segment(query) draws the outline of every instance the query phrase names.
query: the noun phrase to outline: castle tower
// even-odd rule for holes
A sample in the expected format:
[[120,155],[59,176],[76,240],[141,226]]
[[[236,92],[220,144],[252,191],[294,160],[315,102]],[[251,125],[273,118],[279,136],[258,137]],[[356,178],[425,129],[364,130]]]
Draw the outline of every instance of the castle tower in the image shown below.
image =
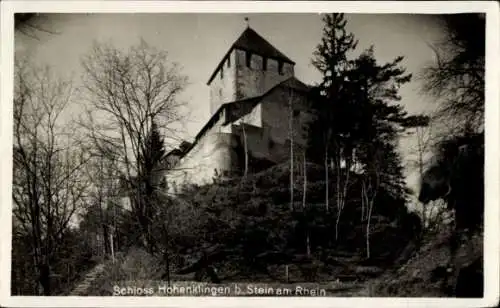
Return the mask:
[[278,84],[294,75],[294,67],[295,63],[272,45],[255,31],[248,26],[245,30],[229,49],[212,74],[207,83],[210,88],[210,110],[213,115],[222,104],[247,98],[259,96]]

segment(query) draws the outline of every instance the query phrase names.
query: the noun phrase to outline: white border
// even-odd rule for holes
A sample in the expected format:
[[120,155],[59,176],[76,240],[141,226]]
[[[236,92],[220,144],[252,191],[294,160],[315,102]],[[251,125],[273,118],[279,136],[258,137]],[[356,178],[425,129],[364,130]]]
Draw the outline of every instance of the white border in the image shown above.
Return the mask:
[[[233,1],[57,1],[5,1],[1,3],[1,56],[0,153],[0,225],[2,237],[0,249],[0,305],[10,307],[34,306],[41,307],[75,307],[96,306],[147,307],[170,306],[247,307],[283,305],[289,307],[365,306],[369,305],[387,307],[482,307],[497,306],[499,299],[499,250],[499,171],[498,157],[499,149],[499,69],[499,4],[493,1],[410,1],[382,1],[372,2],[364,1],[340,2],[318,1],[271,2]],[[11,235],[12,122],[13,80],[13,12],[91,13],[137,13],[179,12],[210,13],[220,12],[227,13],[260,12],[309,13],[336,12],[351,13],[393,13],[432,14],[478,12],[487,13],[486,72],[486,193],[484,254],[485,258],[485,297],[481,299],[431,298],[288,298],[268,297],[264,298],[178,297],[15,297],[10,297]]]

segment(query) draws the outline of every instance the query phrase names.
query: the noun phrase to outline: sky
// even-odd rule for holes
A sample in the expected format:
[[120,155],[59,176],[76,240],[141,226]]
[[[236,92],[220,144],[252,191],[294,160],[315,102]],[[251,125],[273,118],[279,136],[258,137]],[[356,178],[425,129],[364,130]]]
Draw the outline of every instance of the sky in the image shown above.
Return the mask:
[[[190,114],[185,125],[185,140],[194,137],[209,118],[209,89],[206,84],[211,74],[230,46],[246,28],[245,17],[248,17],[250,26],[279,50],[296,62],[295,71],[296,77],[306,83],[311,84],[319,81],[321,76],[311,64],[313,51],[321,39],[323,23],[319,14],[288,13],[246,14],[222,13],[191,14],[187,13],[71,14],[49,14],[44,20],[45,26],[58,34],[38,33],[38,39],[16,34],[15,39],[15,47],[16,53],[29,55],[38,65],[49,65],[59,74],[74,78],[74,83],[77,87],[82,71],[80,64],[81,57],[89,51],[94,41],[110,42],[120,49],[126,49],[139,43],[141,38],[154,47],[168,52],[170,61],[180,64],[182,73],[188,78],[189,83],[181,97],[187,104]],[[388,62],[401,55],[405,57],[403,65],[416,77],[423,67],[434,61],[434,54],[429,45],[438,41],[442,35],[437,19],[431,15],[399,14],[346,14],[347,30],[353,33],[359,41],[357,53],[374,44],[376,59],[381,63]],[[401,102],[409,113],[419,113],[432,110],[435,106],[431,100],[420,93],[420,81],[415,78],[408,84],[403,86],[400,92],[402,98]],[[411,138],[401,141],[402,156],[406,162],[410,159],[409,153],[415,142]],[[410,187],[415,187],[418,179],[409,172],[407,180]],[[71,110],[78,110],[78,103],[76,99]]]

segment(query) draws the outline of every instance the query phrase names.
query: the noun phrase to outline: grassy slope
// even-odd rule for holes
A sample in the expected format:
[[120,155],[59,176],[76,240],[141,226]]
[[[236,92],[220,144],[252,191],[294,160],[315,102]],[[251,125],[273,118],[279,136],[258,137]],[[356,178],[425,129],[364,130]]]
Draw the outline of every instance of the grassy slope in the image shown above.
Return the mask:
[[[453,289],[456,282],[458,272],[457,268],[462,268],[474,262],[477,258],[482,256],[483,243],[482,234],[476,233],[469,240],[463,239],[460,242],[460,247],[454,255],[455,259],[455,266],[450,266],[449,262],[451,255],[449,248],[449,244],[451,239],[451,232],[444,231],[426,240],[420,250],[407,262],[399,268],[389,271],[371,283],[373,287],[373,295],[378,296],[427,297],[448,296],[446,289]],[[448,277],[433,275],[434,270],[439,267],[450,269],[450,275]]]

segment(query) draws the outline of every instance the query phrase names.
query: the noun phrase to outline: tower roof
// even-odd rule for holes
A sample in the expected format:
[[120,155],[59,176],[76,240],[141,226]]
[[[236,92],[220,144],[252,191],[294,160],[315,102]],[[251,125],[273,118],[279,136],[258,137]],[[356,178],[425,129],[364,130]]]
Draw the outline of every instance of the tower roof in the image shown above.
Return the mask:
[[264,57],[271,58],[292,64],[296,63],[286,56],[265,39],[256,32],[256,31],[249,27],[248,26],[240,36],[232,45],[222,59],[212,74],[208,82],[209,85],[211,82],[226,58],[231,51],[236,48],[254,53],[260,55]]
[[260,55],[281,60],[289,63],[294,64],[294,62],[277,49],[254,30],[248,26],[245,31],[241,35],[232,46],[241,49],[250,51]]

